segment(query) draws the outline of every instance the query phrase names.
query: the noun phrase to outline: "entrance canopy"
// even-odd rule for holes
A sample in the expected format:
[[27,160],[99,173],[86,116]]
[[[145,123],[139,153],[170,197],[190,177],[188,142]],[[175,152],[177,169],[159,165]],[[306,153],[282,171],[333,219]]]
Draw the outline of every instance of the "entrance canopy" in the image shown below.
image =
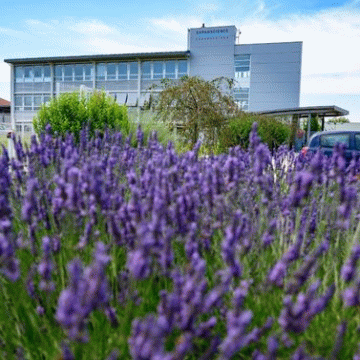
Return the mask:
[[296,128],[298,128],[300,118],[307,118],[309,119],[308,123],[306,140],[308,141],[310,137],[310,120],[312,116],[318,116],[321,120],[321,130],[324,131],[324,125],[326,116],[327,117],[347,116],[350,112],[337,106],[334,105],[330,106],[319,106],[301,107],[286,109],[281,109],[269,111],[256,112],[258,113],[256,114],[281,117],[282,116],[291,116],[291,123],[296,122]]
[[307,117],[310,115],[317,115],[321,118],[329,117],[346,116],[350,112],[334,105],[332,106],[322,106],[300,107],[288,109],[281,109],[277,110],[267,111],[258,112],[258,114],[275,116],[296,115],[300,118]]

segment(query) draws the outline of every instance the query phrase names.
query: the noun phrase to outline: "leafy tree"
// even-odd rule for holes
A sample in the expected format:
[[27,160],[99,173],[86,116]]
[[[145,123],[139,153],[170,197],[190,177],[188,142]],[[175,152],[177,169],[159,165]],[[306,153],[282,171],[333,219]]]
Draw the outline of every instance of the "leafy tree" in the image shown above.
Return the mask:
[[333,124],[336,125],[337,124],[350,123],[349,119],[345,117],[338,117],[330,119],[327,121],[329,124]]
[[[311,115],[310,124],[310,131],[315,132],[320,131],[321,129],[320,120],[319,122],[319,117],[316,115]],[[304,123],[303,129],[306,131],[307,131],[308,124],[308,120],[307,119]]]
[[240,112],[234,100],[230,95],[233,83],[231,79],[221,78],[215,79],[211,81],[206,81],[199,77],[193,77],[185,76],[176,82],[169,80],[163,81],[161,85],[162,90],[159,94],[156,101],[155,108],[158,117],[164,121],[172,128],[180,128],[187,141],[193,146],[199,138],[200,134],[204,135],[204,141],[208,146],[213,147],[216,142],[218,131],[226,122],[229,118],[234,116]]
[[72,133],[77,141],[79,138],[81,129],[87,127],[91,135],[94,135],[95,131],[103,132],[107,128],[120,130],[128,134],[129,126],[127,108],[116,103],[115,99],[104,92],[96,90],[89,94],[85,94],[80,92],[63,93],[51,100],[49,104],[44,104],[40,109],[34,118],[33,123],[35,131],[38,134],[44,131],[47,124],[51,125],[52,132],[64,137],[68,133]]

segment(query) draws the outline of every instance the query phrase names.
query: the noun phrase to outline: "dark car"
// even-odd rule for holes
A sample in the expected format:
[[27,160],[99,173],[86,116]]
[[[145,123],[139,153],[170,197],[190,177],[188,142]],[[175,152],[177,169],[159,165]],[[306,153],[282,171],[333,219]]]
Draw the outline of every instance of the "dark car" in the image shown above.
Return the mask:
[[340,131],[328,131],[318,132],[311,136],[307,147],[302,148],[303,153],[311,152],[315,152],[320,149],[325,155],[330,156],[332,155],[334,147],[337,143],[344,144],[344,156],[348,164],[354,155],[356,159],[360,157],[360,131],[342,130],[344,131],[338,130]]

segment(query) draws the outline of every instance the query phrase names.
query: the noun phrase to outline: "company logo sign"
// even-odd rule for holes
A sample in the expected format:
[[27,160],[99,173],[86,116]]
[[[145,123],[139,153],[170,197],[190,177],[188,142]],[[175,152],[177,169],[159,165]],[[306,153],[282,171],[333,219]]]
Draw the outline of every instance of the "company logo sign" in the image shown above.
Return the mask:
[[196,32],[196,36],[197,40],[201,40],[220,39],[228,39],[229,37],[229,29],[225,28],[226,29],[211,29],[197,30]]

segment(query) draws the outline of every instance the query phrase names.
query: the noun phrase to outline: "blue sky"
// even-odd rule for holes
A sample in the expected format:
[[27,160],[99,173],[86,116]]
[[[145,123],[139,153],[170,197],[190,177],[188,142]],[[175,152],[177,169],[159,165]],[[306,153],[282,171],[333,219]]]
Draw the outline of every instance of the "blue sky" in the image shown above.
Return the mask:
[[0,97],[10,99],[10,75],[9,66],[2,61],[9,58],[121,53],[156,51],[186,50],[187,28],[200,27],[204,22],[207,26],[234,25],[241,30],[240,43],[258,43],[292,41],[303,41],[301,92],[300,106],[319,105],[336,105],[350,111],[349,120],[360,123],[360,0],[341,1],[283,0],[278,1],[268,0],[168,1],[163,0],[103,1],[88,0],[83,2],[70,0],[55,1],[51,0],[31,1],[2,0],[0,7]]

